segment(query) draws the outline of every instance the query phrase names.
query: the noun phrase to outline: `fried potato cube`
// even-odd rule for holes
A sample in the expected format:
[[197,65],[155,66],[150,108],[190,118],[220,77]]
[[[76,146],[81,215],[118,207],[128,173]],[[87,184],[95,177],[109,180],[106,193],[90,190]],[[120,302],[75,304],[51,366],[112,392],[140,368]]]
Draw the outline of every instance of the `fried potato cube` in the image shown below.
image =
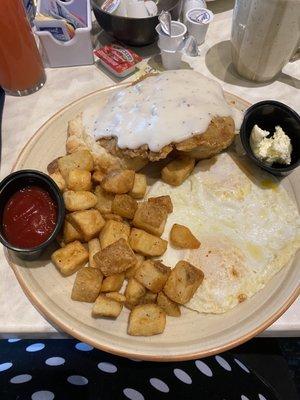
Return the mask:
[[168,242],[167,241],[155,236],[148,233],[143,230],[132,228],[129,238],[129,243],[132,249],[137,252],[145,256],[153,257],[156,256],[160,256],[166,251]]
[[94,255],[94,259],[97,266],[102,272],[105,276],[109,276],[114,274],[121,273],[125,271],[136,264],[136,258],[134,253],[124,238],[122,238],[117,241],[113,243]]
[[200,242],[192,233],[189,228],[179,224],[174,224],[171,229],[170,234],[170,240],[173,245],[181,248],[190,249],[195,249],[199,248],[201,243]]
[[149,290],[154,293],[160,292],[163,288],[169,276],[171,269],[163,264],[159,261],[153,260],[147,260],[142,263],[141,267],[137,270],[134,278]]
[[92,311],[92,316],[95,317],[104,317],[117,318],[121,312],[124,305],[120,302],[108,297],[104,294],[100,294],[96,300],[93,306]]
[[88,260],[89,256],[88,252],[82,244],[78,240],[68,244],[64,247],[57,250],[52,254],[51,259],[54,264],[58,269],[64,276],[68,276],[72,274],[82,268]]
[[68,220],[81,234],[85,242],[87,242],[94,238],[98,235],[105,224],[105,220],[102,217],[99,211],[94,209],[89,210],[79,211],[69,214],[68,215]]
[[79,241],[83,240],[83,237],[79,231],[66,219],[64,223],[63,232],[63,242],[66,244],[72,242],[76,240],[80,240]]
[[117,241],[122,238],[124,238],[127,242],[129,237],[130,231],[130,227],[126,224],[125,223],[112,220],[107,220],[109,221],[106,221],[105,225],[101,232],[99,237],[101,246],[102,249]]
[[135,199],[139,199],[143,198],[146,192],[147,188],[147,182],[145,174],[135,173],[135,175],[133,187],[131,191],[130,190],[129,195]]
[[90,191],[92,188],[91,176],[91,172],[85,170],[77,169],[71,169],[69,173],[67,179],[66,178],[67,187],[69,190],[78,191]]
[[113,170],[107,174],[104,178],[101,183],[102,188],[106,191],[112,193],[118,194],[122,194],[127,193],[132,190],[134,182],[135,172],[132,170]]
[[106,174],[105,172],[98,170],[96,170],[92,175],[92,180],[94,183],[95,184],[99,185],[102,181],[104,177]]
[[89,267],[86,267],[81,269],[77,272],[75,280],[72,291],[71,298],[73,300],[85,302],[89,302],[91,303],[95,301],[99,294],[101,287],[103,276],[101,272],[97,269]]
[[136,200],[134,199],[130,196],[126,194],[117,194],[114,198],[113,202],[112,203],[112,212],[121,216],[125,218],[132,219],[134,216],[138,206]]
[[97,198],[97,202],[95,206],[95,208],[99,210],[102,213],[111,213],[112,204],[113,198],[114,200],[114,195],[110,193],[107,193],[99,184],[95,189],[94,193]]
[[55,159],[48,164],[47,169],[48,174],[50,175],[57,172],[59,173],[59,169],[58,164],[59,157]]
[[64,191],[63,195],[65,206],[68,211],[77,211],[86,210],[90,208],[93,208],[97,203],[97,197],[92,193],[88,191]]
[[144,256],[137,253],[138,254],[135,254],[137,261],[137,262],[134,266],[130,268],[125,271],[125,278],[129,279],[130,278],[134,277],[135,274],[137,270],[142,264],[145,259],[145,257]]
[[123,218],[119,215],[111,213],[103,213],[102,215],[105,220],[112,220],[120,222],[124,221],[123,220]]
[[137,211],[136,211],[132,222],[135,227],[145,230],[147,232],[157,236],[161,236],[164,230],[167,218],[167,212],[165,208],[163,208],[156,204],[147,202],[142,202],[144,203],[139,203]]
[[177,317],[181,316],[181,311],[179,305],[171,300],[162,292],[159,292],[157,296],[157,304],[164,310],[166,314],[170,316]]
[[158,305],[154,304],[145,304],[143,305],[139,305],[133,308],[131,312],[129,317],[128,332],[129,335],[138,336],[150,336],[162,333],[164,331],[166,323],[166,314]]
[[146,292],[146,288],[141,284],[134,278],[130,278],[128,281],[125,291],[126,302],[126,306],[130,306],[127,308],[132,308],[132,306],[134,306],[140,303],[141,299],[145,296]]
[[140,299],[139,304],[142,304],[155,303],[157,299],[157,294],[152,292],[149,290],[147,290],[145,295]]
[[164,287],[163,291],[168,298],[177,303],[181,304],[185,304],[191,299],[202,282],[204,277],[203,272],[189,263],[185,261],[179,261],[176,265],[174,269],[172,269],[168,279]]
[[88,150],[81,150],[62,157],[58,159],[58,167],[64,179],[67,179],[70,170],[77,169],[85,170],[88,171],[92,171],[93,169],[93,158],[91,154]]
[[195,160],[187,157],[182,158],[173,160],[164,167],[161,172],[161,177],[163,181],[173,186],[178,186],[190,175],[194,168],[195,164]]
[[121,288],[123,284],[125,278],[125,274],[123,273],[119,274],[117,274],[111,275],[105,278],[103,281],[101,288],[101,292],[118,292]]
[[65,180],[59,171],[57,171],[49,175],[51,179],[55,182],[58,187],[59,187],[60,191],[64,191],[66,188],[66,184]]
[[151,203],[159,205],[160,207],[164,207],[166,209],[167,213],[172,213],[173,211],[173,206],[171,198],[169,195],[165,195],[165,196],[152,197],[148,199],[148,202]]
[[108,292],[107,294],[106,292],[106,297],[114,300],[119,302],[123,304],[124,302],[125,304],[126,298],[123,294],[116,292]]
[[95,254],[101,250],[100,242],[98,238],[94,238],[89,241],[88,242],[89,260],[89,266],[93,268],[96,268],[95,262],[93,258]]

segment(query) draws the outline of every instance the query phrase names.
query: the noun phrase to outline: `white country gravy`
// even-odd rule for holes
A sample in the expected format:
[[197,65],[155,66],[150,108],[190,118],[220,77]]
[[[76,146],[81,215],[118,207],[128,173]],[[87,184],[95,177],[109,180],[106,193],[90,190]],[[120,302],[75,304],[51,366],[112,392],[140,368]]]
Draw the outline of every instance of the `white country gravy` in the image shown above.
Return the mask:
[[164,146],[174,142],[179,142],[197,134],[205,132],[213,116],[234,116],[233,112],[224,99],[222,87],[216,82],[207,78],[200,73],[190,70],[180,70],[176,71],[168,71],[156,76],[149,77],[139,83],[121,90],[110,97],[98,116],[94,125],[94,135],[96,139],[113,136],[117,138],[119,148],[135,149],[146,144],[151,151],[157,152]]

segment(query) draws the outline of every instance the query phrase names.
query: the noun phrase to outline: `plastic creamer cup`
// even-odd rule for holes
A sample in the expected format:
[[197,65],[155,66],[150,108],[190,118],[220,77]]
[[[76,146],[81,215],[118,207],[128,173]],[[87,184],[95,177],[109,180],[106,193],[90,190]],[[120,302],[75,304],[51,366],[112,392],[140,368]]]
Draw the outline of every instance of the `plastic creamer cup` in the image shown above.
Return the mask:
[[146,7],[144,1],[132,0],[127,0],[126,6],[127,12],[127,17],[132,18],[147,18],[149,15]]
[[198,45],[204,43],[206,34],[209,24],[212,22],[214,14],[210,10],[203,8],[196,8],[189,10],[186,14],[187,28],[190,35],[194,36],[196,40]]
[[157,15],[157,6],[155,2],[151,0],[146,1],[140,0],[105,0],[101,7],[102,10],[108,13],[118,16],[132,18],[146,18]]
[[161,48],[159,44],[158,45],[159,49],[160,47],[161,52],[161,56],[162,64],[166,71],[167,70],[172,70],[179,69],[181,68],[181,64],[182,54],[180,51],[176,50],[169,50]]
[[187,32],[187,28],[183,23],[176,21],[171,21],[171,36],[167,35],[162,29],[161,24],[158,24],[155,28],[158,34],[158,46],[163,50],[172,51],[176,51],[181,44],[184,40],[186,32]]
[[183,4],[183,9],[182,13],[183,19],[183,23],[186,25],[187,22],[186,17],[187,12],[193,9],[198,8],[206,8],[206,2],[203,0],[185,0]]

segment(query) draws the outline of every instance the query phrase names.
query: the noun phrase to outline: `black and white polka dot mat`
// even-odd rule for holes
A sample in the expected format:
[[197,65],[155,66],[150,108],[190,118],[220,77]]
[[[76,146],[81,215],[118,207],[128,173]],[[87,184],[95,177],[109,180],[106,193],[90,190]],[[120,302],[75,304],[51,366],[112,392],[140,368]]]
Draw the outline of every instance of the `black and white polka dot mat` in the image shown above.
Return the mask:
[[98,350],[87,344],[72,340],[27,340],[9,339],[0,341],[0,400],[133,400],[186,400],[279,400],[266,383],[259,379],[253,371],[241,361],[228,353],[199,360],[174,363],[154,363],[127,359],[111,355]]

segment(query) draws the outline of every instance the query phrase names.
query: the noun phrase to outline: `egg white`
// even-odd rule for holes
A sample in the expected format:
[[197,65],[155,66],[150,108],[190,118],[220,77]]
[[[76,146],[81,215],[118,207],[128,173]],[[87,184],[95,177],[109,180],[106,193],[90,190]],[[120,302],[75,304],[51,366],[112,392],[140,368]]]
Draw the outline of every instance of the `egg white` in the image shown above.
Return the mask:
[[174,209],[173,213],[169,214],[163,238],[168,240],[171,227],[175,222],[187,226],[201,242],[200,248],[195,250],[177,249],[170,244],[162,259],[167,266],[174,267],[178,261],[184,259],[203,270],[205,277],[197,292],[187,306],[199,312],[212,313],[221,313],[226,311],[255,294],[270,280],[272,276],[288,263],[300,246],[300,217],[296,206],[282,186],[270,175],[247,164],[245,160],[229,153],[223,153],[211,159],[200,161],[190,177],[178,187],[172,187],[159,180],[150,186],[148,197],[170,194]]

